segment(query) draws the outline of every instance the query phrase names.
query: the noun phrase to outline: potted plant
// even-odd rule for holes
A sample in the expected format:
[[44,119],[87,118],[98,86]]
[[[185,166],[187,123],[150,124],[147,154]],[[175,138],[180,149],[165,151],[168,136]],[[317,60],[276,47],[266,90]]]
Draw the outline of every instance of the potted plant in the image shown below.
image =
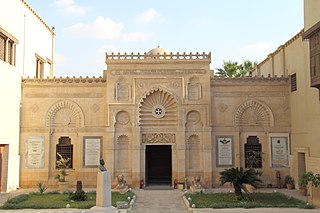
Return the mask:
[[70,168],[70,158],[65,159],[61,154],[57,153],[57,155],[59,158],[60,159],[56,161],[56,168],[60,169],[59,170],[58,174],[54,177],[57,181],[59,186],[60,193],[61,191],[62,193],[68,191],[69,186],[69,182],[66,181],[66,176],[68,176],[66,169]]
[[293,177],[289,175],[285,176],[285,179],[284,179],[287,189],[292,190],[290,189],[294,189],[294,184],[295,182]]
[[307,173],[303,173],[300,177],[299,180],[298,185],[299,183],[299,191],[301,195],[306,196],[307,194],[307,188],[308,184],[309,176]]

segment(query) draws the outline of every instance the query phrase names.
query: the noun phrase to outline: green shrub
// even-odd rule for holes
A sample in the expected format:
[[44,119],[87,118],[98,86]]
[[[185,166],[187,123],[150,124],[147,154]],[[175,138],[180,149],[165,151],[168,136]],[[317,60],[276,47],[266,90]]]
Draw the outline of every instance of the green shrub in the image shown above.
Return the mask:
[[45,184],[41,182],[39,182],[37,183],[38,191],[41,195],[42,194],[46,191],[47,188]]
[[26,194],[21,194],[23,195],[19,195],[7,201],[6,203],[12,204],[16,204],[20,203],[29,199],[30,195]]
[[83,201],[87,200],[87,196],[85,192],[82,190],[81,191],[77,191],[69,194],[69,198],[70,200],[79,201]]

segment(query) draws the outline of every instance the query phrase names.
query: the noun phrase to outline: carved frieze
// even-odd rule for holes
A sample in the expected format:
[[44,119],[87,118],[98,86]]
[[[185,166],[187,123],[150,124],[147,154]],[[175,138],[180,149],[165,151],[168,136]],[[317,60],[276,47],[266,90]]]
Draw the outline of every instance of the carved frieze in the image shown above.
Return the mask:
[[206,74],[207,71],[204,69],[196,69],[192,70],[123,70],[115,71],[115,70],[110,72],[112,76],[113,75],[176,75],[195,74]]
[[101,98],[105,96],[101,93],[65,93],[58,93],[54,92],[50,93],[42,92],[44,93],[26,93],[25,97],[30,98]]
[[182,79],[180,78],[170,78],[172,79],[164,78],[147,78],[149,79],[141,78],[137,78],[135,82],[137,90],[140,91],[145,91],[145,88],[149,88],[155,85],[160,85],[167,88],[176,89],[181,88],[182,83]]
[[143,133],[142,136],[142,143],[175,143],[175,134],[173,133]]

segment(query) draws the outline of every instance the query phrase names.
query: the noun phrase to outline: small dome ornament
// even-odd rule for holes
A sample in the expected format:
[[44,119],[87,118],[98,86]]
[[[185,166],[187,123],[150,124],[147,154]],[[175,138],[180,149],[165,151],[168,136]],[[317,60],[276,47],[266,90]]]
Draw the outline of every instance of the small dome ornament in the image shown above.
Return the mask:
[[150,50],[147,54],[148,55],[158,55],[156,54],[162,55],[167,54],[168,56],[169,52],[169,51],[164,48],[162,48],[158,45],[157,47]]

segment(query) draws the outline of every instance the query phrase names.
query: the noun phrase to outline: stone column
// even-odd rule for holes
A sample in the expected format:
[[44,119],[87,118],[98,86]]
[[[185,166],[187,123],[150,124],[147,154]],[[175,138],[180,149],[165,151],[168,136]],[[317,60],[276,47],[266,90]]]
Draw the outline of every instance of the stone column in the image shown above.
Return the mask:
[[96,200],[96,206],[91,209],[98,210],[103,210],[103,212],[113,212],[117,209],[111,205],[111,176],[109,171],[105,171],[103,172],[99,171],[97,175],[97,181]]

